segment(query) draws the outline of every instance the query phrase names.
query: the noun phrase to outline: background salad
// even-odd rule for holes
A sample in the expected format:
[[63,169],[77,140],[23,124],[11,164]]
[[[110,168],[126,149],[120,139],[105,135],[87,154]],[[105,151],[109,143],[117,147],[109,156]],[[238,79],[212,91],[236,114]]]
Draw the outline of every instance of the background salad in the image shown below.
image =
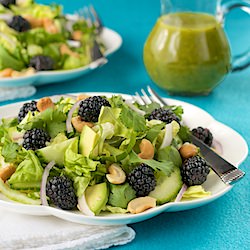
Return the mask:
[[[8,198],[18,202],[36,205],[51,205],[67,210],[73,210],[78,209],[85,214],[90,216],[97,215],[104,211],[108,211],[112,213],[139,213],[156,206],[168,202],[200,198],[211,194],[200,185],[205,182],[210,170],[209,166],[199,153],[199,149],[194,145],[188,142],[191,131],[181,123],[183,109],[179,106],[167,106],[161,109],[158,104],[142,105],[125,100],[120,96],[105,97],[80,95],[76,98],[72,97],[63,97],[57,103],[48,97],[26,103],[21,108],[16,118],[3,119],[0,128],[0,150],[1,154],[0,179],[0,191]],[[212,135],[209,130],[199,127],[192,132],[206,143],[211,145]]]
[[63,14],[61,6],[56,4],[46,5],[39,4],[31,0],[0,0],[0,77],[12,77],[30,74],[43,70],[64,70],[77,68],[89,64],[93,59],[93,50],[97,48],[104,52],[105,48],[101,42],[96,26],[90,24],[83,18],[76,19]]

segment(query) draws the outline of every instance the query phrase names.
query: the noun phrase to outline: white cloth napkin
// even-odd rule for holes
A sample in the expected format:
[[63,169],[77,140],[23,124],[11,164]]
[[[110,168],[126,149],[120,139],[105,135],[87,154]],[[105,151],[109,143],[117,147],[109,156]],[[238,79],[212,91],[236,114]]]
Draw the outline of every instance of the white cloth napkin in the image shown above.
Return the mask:
[[113,226],[98,226],[77,224],[65,221],[52,216],[36,216],[24,215],[10,212],[4,209],[0,209],[0,250],[16,250],[20,249],[31,250],[46,250],[69,249],[82,249],[86,250],[91,249],[104,249],[113,246],[126,244],[134,239],[135,233],[133,229],[125,225]]
[[33,95],[36,93],[36,89],[35,87],[30,85],[30,86],[17,87],[11,88],[0,88],[0,101],[5,101],[12,100],[20,98],[25,98]]

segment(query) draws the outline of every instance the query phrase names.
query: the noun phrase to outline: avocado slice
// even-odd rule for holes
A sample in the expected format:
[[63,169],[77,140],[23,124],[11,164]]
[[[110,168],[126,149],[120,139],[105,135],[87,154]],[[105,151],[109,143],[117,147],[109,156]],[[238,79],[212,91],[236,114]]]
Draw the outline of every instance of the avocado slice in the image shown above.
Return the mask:
[[89,157],[90,154],[94,156],[96,156],[98,153],[98,147],[96,147],[98,140],[99,140],[99,136],[94,130],[87,126],[84,126],[82,131],[81,133],[79,145],[79,150],[81,154],[87,157]]
[[85,198],[89,208],[90,208],[91,211],[95,213],[95,215],[98,215],[106,204],[107,203],[109,194],[107,185],[104,181],[104,183],[102,183],[87,187],[87,188],[85,191]]
[[42,158],[46,163],[50,163],[49,162],[54,160],[57,165],[62,166],[64,163],[64,155],[66,150],[72,142],[76,140],[78,138],[76,137],[74,138],[72,138],[59,143],[54,144],[37,150],[38,157]]
[[181,188],[183,183],[182,180],[180,170],[177,166],[175,169],[171,174],[170,176],[164,175],[159,176],[157,180],[157,184],[154,190],[149,193],[149,196],[154,198],[157,199],[157,204],[160,205],[170,201],[174,198],[175,198]]

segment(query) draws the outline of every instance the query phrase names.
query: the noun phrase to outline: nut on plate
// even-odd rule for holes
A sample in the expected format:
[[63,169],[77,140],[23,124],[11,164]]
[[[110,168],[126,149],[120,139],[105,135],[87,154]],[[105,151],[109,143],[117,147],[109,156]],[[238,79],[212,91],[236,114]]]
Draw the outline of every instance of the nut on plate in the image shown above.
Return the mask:
[[84,94],[80,94],[78,95],[76,100],[78,101],[83,100],[91,96]]
[[81,41],[83,35],[82,31],[78,30],[74,31],[72,33],[72,38],[77,41]]
[[16,170],[16,168],[12,165],[14,164],[9,164],[9,165],[5,167],[0,170],[0,178],[5,182]]
[[198,154],[198,149],[194,144],[190,143],[187,143],[187,142],[183,144],[179,150],[180,154],[182,157],[182,158],[186,159],[194,156]]
[[154,147],[150,141],[146,139],[142,139],[142,140],[139,146],[141,152],[137,155],[141,158],[144,159],[153,159],[154,155]]
[[0,72],[0,78],[5,77],[11,77],[12,75],[12,73],[14,70],[10,68],[6,68],[1,71]]
[[126,178],[125,172],[123,170],[118,164],[114,163],[110,165],[108,169],[109,174],[106,174],[106,177],[110,183],[115,184],[121,184],[125,182]]
[[141,213],[150,208],[156,207],[156,199],[148,196],[144,196],[146,197],[142,197],[136,198],[132,200],[128,203],[127,209],[130,213],[135,214]]
[[87,122],[83,121],[82,120],[80,116],[75,116],[77,117],[73,117],[71,120],[71,122],[74,128],[75,128],[77,132],[81,132],[84,126],[92,127],[95,125],[91,122]]
[[46,97],[42,98],[37,102],[37,109],[41,112],[42,112],[47,109],[49,108],[53,108],[54,106],[54,104],[52,100],[50,99],[52,98]]

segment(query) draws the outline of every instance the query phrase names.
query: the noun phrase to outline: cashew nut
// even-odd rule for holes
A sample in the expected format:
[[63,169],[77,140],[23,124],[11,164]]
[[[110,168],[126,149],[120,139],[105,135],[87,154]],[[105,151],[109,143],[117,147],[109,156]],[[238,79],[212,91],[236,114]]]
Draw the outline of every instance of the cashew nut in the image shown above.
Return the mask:
[[73,117],[71,120],[73,126],[76,130],[77,132],[81,132],[84,126],[86,126],[93,127],[94,125],[93,123],[89,122],[82,121],[81,117],[79,116],[75,116],[77,117]]
[[150,208],[156,207],[156,199],[148,196],[144,196],[146,197],[142,197],[136,198],[132,200],[128,203],[127,209],[130,213],[135,214],[140,213]]
[[77,101],[83,100],[91,96],[85,94],[81,94],[77,96]]
[[71,50],[66,44],[62,44],[60,48],[60,51],[62,55],[66,54],[71,56],[74,57],[75,57],[79,58],[79,54]]
[[82,37],[83,34],[82,31],[78,30],[74,31],[73,30],[72,37],[73,39],[77,41],[80,41]]
[[114,163],[110,165],[108,169],[109,174],[106,174],[106,177],[110,183],[115,184],[121,184],[125,182],[126,178],[125,171],[124,173],[123,169],[117,164]]
[[43,97],[45,98],[41,98],[37,103],[37,109],[41,112],[42,112],[49,108],[53,108],[54,106],[54,104],[52,100],[48,97]]
[[0,72],[0,78],[3,77],[11,77],[12,73],[14,70],[10,68],[7,68],[1,71]]
[[137,155],[141,158],[144,159],[152,159],[154,156],[154,147],[150,141],[146,139],[142,139],[142,140],[139,146],[141,152]]
[[190,157],[192,157],[198,154],[198,149],[194,144],[188,143],[184,143],[179,150],[180,153],[183,158],[186,159]]
[[58,29],[55,24],[53,19],[45,18],[43,20],[43,26],[45,30],[49,33],[54,34],[58,33]]
[[0,170],[0,178],[5,182],[16,170],[16,168],[11,164],[9,164],[9,165],[5,167]]
[[25,70],[21,71],[17,71],[13,70],[11,74],[11,77],[17,77],[26,76],[33,75],[35,73],[35,69],[31,67],[30,67]]

